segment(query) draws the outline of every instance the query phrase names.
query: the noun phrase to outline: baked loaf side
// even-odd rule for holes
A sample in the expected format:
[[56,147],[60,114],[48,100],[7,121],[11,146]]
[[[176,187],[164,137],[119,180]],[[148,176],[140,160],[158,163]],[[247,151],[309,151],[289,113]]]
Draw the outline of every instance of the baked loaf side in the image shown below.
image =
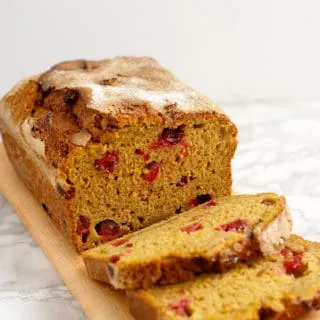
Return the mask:
[[[0,125],[8,153],[16,169],[24,181],[31,181],[35,172],[40,171],[41,183],[27,184],[40,203],[48,210],[59,227],[63,226],[76,249],[82,251],[169,217],[213,198],[229,195],[231,191],[231,162],[237,143],[237,130],[227,116],[207,98],[182,83],[151,58],[118,57],[113,59],[97,61],[70,61],[56,65],[43,74],[22,81],[0,101]],[[14,156],[18,151],[29,164],[19,164]],[[38,192],[40,187],[51,192]],[[62,208],[57,213],[56,207]]]
[[[38,185],[28,186],[42,204],[46,206],[59,226],[66,225],[67,234],[77,250],[83,250],[113,239],[179,213],[191,207],[216,197],[226,196],[231,193],[231,161],[237,145],[237,129],[225,114],[207,98],[182,83],[154,60],[150,58],[117,57],[113,59],[97,61],[72,61],[59,64],[42,74],[21,82],[0,101],[0,123],[7,148],[15,144],[16,149],[32,162],[28,167],[33,166],[40,171],[47,189],[53,189],[56,195],[52,197],[52,192],[38,196]],[[31,170],[22,170],[24,164],[15,168],[24,180],[32,180]],[[56,200],[52,201],[57,195],[64,207],[62,215],[56,212]],[[7,150],[12,162],[17,162],[12,157],[13,151]]]
[[224,320],[295,319],[313,309],[320,309],[320,248],[319,244],[306,241],[296,236],[291,236],[280,254],[271,259],[264,258],[252,263],[238,265],[224,274],[208,274],[202,275],[189,282],[167,286],[156,287],[146,290],[141,290],[128,292],[129,299],[132,312],[137,320],[179,320],[183,319]]
[[146,288],[156,284],[164,284],[180,282],[192,279],[196,274],[207,271],[222,271],[234,265],[239,261],[252,259],[262,254],[269,255],[279,252],[285,240],[291,235],[291,221],[284,198],[272,193],[265,194],[232,196],[218,199],[216,203],[212,201],[174,217],[90,250],[83,253],[88,272],[91,277],[98,280],[108,282],[118,289]]

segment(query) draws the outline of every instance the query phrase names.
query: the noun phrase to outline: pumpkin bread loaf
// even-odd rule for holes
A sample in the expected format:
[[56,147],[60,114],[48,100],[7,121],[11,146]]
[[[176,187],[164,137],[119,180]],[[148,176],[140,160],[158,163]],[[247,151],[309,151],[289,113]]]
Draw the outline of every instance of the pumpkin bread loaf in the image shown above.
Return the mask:
[[268,255],[274,254],[280,250],[284,242],[291,234],[291,221],[284,198],[271,193],[254,195],[242,195],[219,198],[216,203],[212,200],[198,207],[144,229],[86,251],[83,255],[89,275],[95,279],[108,282],[118,289],[131,288],[146,288],[156,284],[165,284],[191,280],[195,274],[206,271],[223,271],[241,260],[253,259],[261,254]]
[[237,145],[237,129],[225,114],[209,99],[182,83],[172,74],[151,58],[118,57],[99,61],[78,60],[60,63],[44,73],[22,81],[0,101],[0,121],[5,145],[10,159],[20,176],[57,225],[68,237],[76,249],[80,251],[114,239],[184,211],[189,208],[218,197],[231,195],[231,161]]
[[196,320],[243,320],[274,319],[283,320],[294,319],[312,309],[320,309],[320,244],[306,241],[296,236],[291,236],[281,253],[271,259],[263,258],[253,263],[239,264],[224,274],[205,274],[197,277],[193,280],[185,283],[156,287],[146,290],[141,290],[128,292],[131,310],[137,320],[181,320],[185,319]]

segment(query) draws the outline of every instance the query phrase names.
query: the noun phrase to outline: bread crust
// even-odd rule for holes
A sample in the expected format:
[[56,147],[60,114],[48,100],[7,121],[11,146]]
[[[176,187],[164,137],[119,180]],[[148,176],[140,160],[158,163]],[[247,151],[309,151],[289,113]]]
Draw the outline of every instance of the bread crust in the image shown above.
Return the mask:
[[[148,288],[154,285],[162,285],[180,282],[188,281],[194,278],[199,272],[222,272],[234,266],[238,261],[246,259],[253,259],[259,256],[259,251],[256,242],[239,241],[233,245],[238,246],[242,249],[237,251],[232,247],[226,247],[214,261],[201,257],[196,257],[190,258],[175,256],[171,256],[165,259],[134,265],[130,267],[130,273],[134,274],[139,278],[131,282],[117,277],[119,271],[116,265],[111,265],[108,260],[97,257],[90,256],[85,253],[83,255],[87,270],[90,277],[96,280],[102,281],[110,284],[117,289],[141,288]],[[113,277],[111,277],[108,268],[112,268]]]
[[46,175],[39,168],[17,141],[11,136],[5,133],[3,135],[3,141],[9,158],[13,166],[21,179],[45,211],[50,217],[58,229],[72,242],[72,232],[70,226],[71,217],[69,207],[69,201],[64,198],[56,192]]

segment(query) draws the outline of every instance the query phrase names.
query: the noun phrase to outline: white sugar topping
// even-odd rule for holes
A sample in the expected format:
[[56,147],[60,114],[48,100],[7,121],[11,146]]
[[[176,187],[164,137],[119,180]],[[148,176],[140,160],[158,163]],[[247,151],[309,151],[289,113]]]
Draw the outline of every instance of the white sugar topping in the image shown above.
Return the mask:
[[198,92],[186,85],[182,83],[168,71],[160,66],[155,60],[148,58],[118,57],[110,60],[94,61],[75,61],[62,63],[54,67],[40,77],[41,83],[46,87],[54,87],[55,89],[68,88],[83,88],[88,90],[91,101],[87,107],[98,110],[103,113],[118,113],[126,105],[130,104],[135,105],[143,104],[149,107],[151,111],[160,112],[165,112],[165,108],[169,105],[175,105],[177,109],[183,112],[222,112],[212,101]]
[[186,111],[191,106],[188,102],[188,97],[191,95],[184,92],[174,91],[157,91],[145,90],[138,88],[129,87],[123,86],[113,86],[103,87],[99,85],[94,84],[88,85],[86,86],[92,90],[92,108],[96,109],[101,112],[105,112],[107,105],[112,106],[114,103],[119,101],[120,99],[125,100],[131,100],[139,102],[146,102],[153,106],[152,107],[158,111],[162,111],[163,107],[170,105],[175,104],[182,110]]

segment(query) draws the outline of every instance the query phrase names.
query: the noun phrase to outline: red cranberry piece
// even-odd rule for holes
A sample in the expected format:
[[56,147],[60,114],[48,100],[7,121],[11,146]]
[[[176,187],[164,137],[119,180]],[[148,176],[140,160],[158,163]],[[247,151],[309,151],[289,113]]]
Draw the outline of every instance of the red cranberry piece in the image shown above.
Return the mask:
[[120,235],[120,227],[117,223],[112,220],[107,219],[98,223],[95,227],[97,233],[105,239],[103,240],[109,241],[115,238]]
[[211,200],[211,195],[207,194],[200,194],[202,195],[198,195],[196,198],[198,204],[202,204],[207,202]]
[[81,239],[83,243],[86,243],[90,232],[86,233],[82,234],[82,235]]
[[204,205],[207,207],[217,206],[216,205],[216,201],[213,199],[211,200]]
[[170,146],[175,145],[181,142],[184,136],[184,132],[185,126],[183,125],[181,125],[176,128],[164,128],[161,135],[162,144],[165,146]]
[[108,151],[102,158],[95,160],[95,168],[98,170],[100,170],[108,174],[111,173],[115,172],[114,171],[117,167],[119,159],[119,153],[115,151]]
[[244,231],[247,226],[247,222],[241,219],[236,219],[238,220],[232,221],[232,222],[221,225],[214,230],[216,230],[228,232],[232,231],[233,232],[239,232]]
[[128,242],[128,240],[124,239],[117,239],[119,240],[114,240],[116,241],[112,242],[112,246],[118,247],[119,246]]
[[194,207],[201,204],[205,203],[211,200],[211,195],[207,194],[203,194],[199,195],[195,198],[189,200],[187,203],[189,207]]
[[147,172],[142,174],[142,179],[147,182],[152,183],[158,176],[160,172],[160,164],[159,164],[155,162],[152,162],[146,165]]
[[183,176],[176,184],[177,187],[183,187],[188,183],[187,176]]
[[180,228],[181,231],[188,233],[194,232],[199,230],[202,229],[202,225],[199,223],[193,223],[193,224],[183,227]]
[[76,232],[81,235],[82,242],[84,243],[86,242],[88,237],[90,233],[90,221],[88,217],[81,215],[78,218],[77,227]]
[[90,225],[90,221],[88,217],[81,215],[78,218],[77,228],[76,232],[79,234],[84,234],[89,232]]
[[188,317],[191,316],[190,304],[191,300],[188,298],[183,298],[179,300],[178,301],[169,303],[168,308],[173,311],[176,315],[180,316],[184,316]]
[[284,247],[281,251],[281,254],[286,258],[287,258],[293,255],[293,251],[292,251],[289,249],[285,247],[285,249]]
[[284,261],[283,265],[285,269],[287,274],[292,274],[295,276],[300,276],[303,272],[305,268],[305,266],[303,263],[303,254],[294,252],[287,248],[281,249],[281,253],[284,257]]
[[120,260],[120,256],[118,255],[114,255],[110,257],[109,260],[111,263],[116,263]]
[[181,125],[176,128],[164,128],[158,140],[153,143],[150,148],[155,149],[161,147],[170,147],[179,144],[182,140],[184,136],[184,133],[185,125]]
[[145,153],[145,151],[141,149],[136,149],[135,152],[137,155],[144,155]]
[[187,203],[189,207],[194,207],[198,205],[198,203],[196,199],[197,198],[195,198],[188,200],[188,202]]
[[288,274],[292,274],[296,275],[300,273],[303,269],[303,261],[302,263],[303,255],[301,254],[297,254],[295,255],[294,255],[291,261],[285,261],[284,264],[285,269]]
[[135,153],[139,155],[142,155],[143,156],[145,161],[151,160],[150,159],[150,155],[145,151],[141,149],[136,149]]

